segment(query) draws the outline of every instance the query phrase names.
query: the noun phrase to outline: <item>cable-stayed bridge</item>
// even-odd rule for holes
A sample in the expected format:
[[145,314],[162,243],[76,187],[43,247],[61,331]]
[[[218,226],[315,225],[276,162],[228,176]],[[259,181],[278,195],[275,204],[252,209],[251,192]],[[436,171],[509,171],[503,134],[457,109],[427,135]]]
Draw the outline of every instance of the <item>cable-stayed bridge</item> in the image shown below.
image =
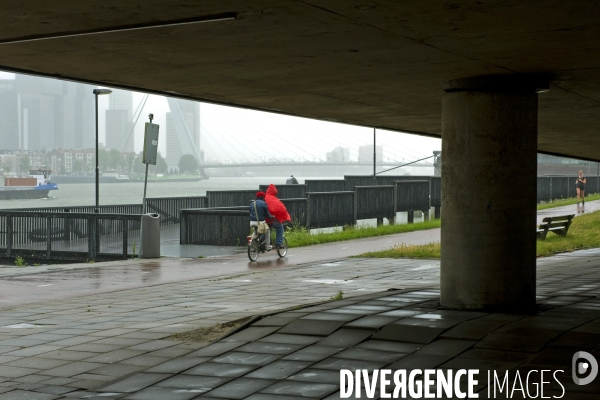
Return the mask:
[[[224,163],[205,163],[202,167],[204,174],[210,177],[259,176],[289,176],[293,174],[297,176],[326,177],[349,175],[368,175],[373,173],[373,164],[356,162],[337,163],[331,162],[239,162],[235,163],[226,162]],[[387,174],[396,175],[402,175],[406,174],[417,175],[433,175],[434,171],[434,164],[424,162],[422,163],[417,163],[391,170]],[[383,162],[377,164],[376,169],[377,173],[402,165],[404,163],[393,163]]]

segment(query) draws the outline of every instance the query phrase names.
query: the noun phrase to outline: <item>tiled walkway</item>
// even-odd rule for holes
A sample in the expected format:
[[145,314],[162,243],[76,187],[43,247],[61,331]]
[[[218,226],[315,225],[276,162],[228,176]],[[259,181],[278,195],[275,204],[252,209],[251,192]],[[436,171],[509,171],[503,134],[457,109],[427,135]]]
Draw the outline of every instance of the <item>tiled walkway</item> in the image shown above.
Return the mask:
[[[244,398],[255,399],[336,398],[340,367],[375,368],[391,365],[395,368],[478,366],[482,368],[526,369],[533,365],[565,369],[565,383],[570,373],[570,359],[575,349],[595,352],[600,341],[600,251],[594,250],[539,260],[538,275],[540,315],[532,316],[447,312],[438,307],[439,263],[434,261],[350,259],[245,273],[241,275],[202,279],[15,307],[0,311],[0,399],[116,398],[139,399]],[[272,313],[277,310],[326,300],[340,290],[344,291],[344,300],[301,310],[296,309],[261,320],[254,326],[209,347],[204,343],[188,344],[163,339],[169,335],[253,315]],[[592,393],[600,393],[599,384],[577,387],[571,381],[568,398],[597,398],[574,394],[576,389]]]

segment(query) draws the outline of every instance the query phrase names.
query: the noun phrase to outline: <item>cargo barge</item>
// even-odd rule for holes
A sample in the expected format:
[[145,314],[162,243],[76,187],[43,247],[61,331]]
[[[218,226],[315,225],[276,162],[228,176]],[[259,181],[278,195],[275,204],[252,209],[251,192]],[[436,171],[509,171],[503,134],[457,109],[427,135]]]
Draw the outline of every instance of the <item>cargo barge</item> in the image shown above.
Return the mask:
[[36,199],[47,198],[51,190],[58,190],[57,184],[50,182],[51,170],[30,170],[30,177],[24,178],[20,178],[4,177],[4,186],[0,186],[0,200]]

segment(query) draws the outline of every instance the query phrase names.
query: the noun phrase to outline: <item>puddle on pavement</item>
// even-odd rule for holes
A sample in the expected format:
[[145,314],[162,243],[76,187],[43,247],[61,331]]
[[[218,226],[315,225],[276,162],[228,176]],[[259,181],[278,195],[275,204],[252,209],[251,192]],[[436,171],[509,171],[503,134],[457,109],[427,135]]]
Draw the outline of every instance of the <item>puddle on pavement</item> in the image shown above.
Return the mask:
[[26,323],[18,323],[20,324],[15,324],[1,327],[3,328],[7,328],[22,329],[35,328],[42,327],[42,325],[38,325]]
[[426,265],[422,265],[415,268],[409,269],[409,271],[414,271],[425,270],[430,269],[439,268],[439,265],[424,264]]
[[340,280],[326,279],[322,279],[320,280],[305,280],[304,282],[312,283],[331,284],[337,284],[350,283],[354,281],[352,280]]

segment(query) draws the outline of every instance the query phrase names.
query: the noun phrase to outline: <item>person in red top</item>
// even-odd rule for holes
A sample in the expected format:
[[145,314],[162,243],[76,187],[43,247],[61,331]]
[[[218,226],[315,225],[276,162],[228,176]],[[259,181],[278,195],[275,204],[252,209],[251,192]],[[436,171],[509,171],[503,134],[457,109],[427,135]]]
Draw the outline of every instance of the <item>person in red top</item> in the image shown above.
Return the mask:
[[278,247],[282,245],[283,241],[283,231],[284,229],[282,223],[292,220],[285,206],[277,197],[277,189],[274,184],[270,184],[266,191],[265,200],[267,204],[269,212],[274,218],[266,220],[276,231],[276,246]]

